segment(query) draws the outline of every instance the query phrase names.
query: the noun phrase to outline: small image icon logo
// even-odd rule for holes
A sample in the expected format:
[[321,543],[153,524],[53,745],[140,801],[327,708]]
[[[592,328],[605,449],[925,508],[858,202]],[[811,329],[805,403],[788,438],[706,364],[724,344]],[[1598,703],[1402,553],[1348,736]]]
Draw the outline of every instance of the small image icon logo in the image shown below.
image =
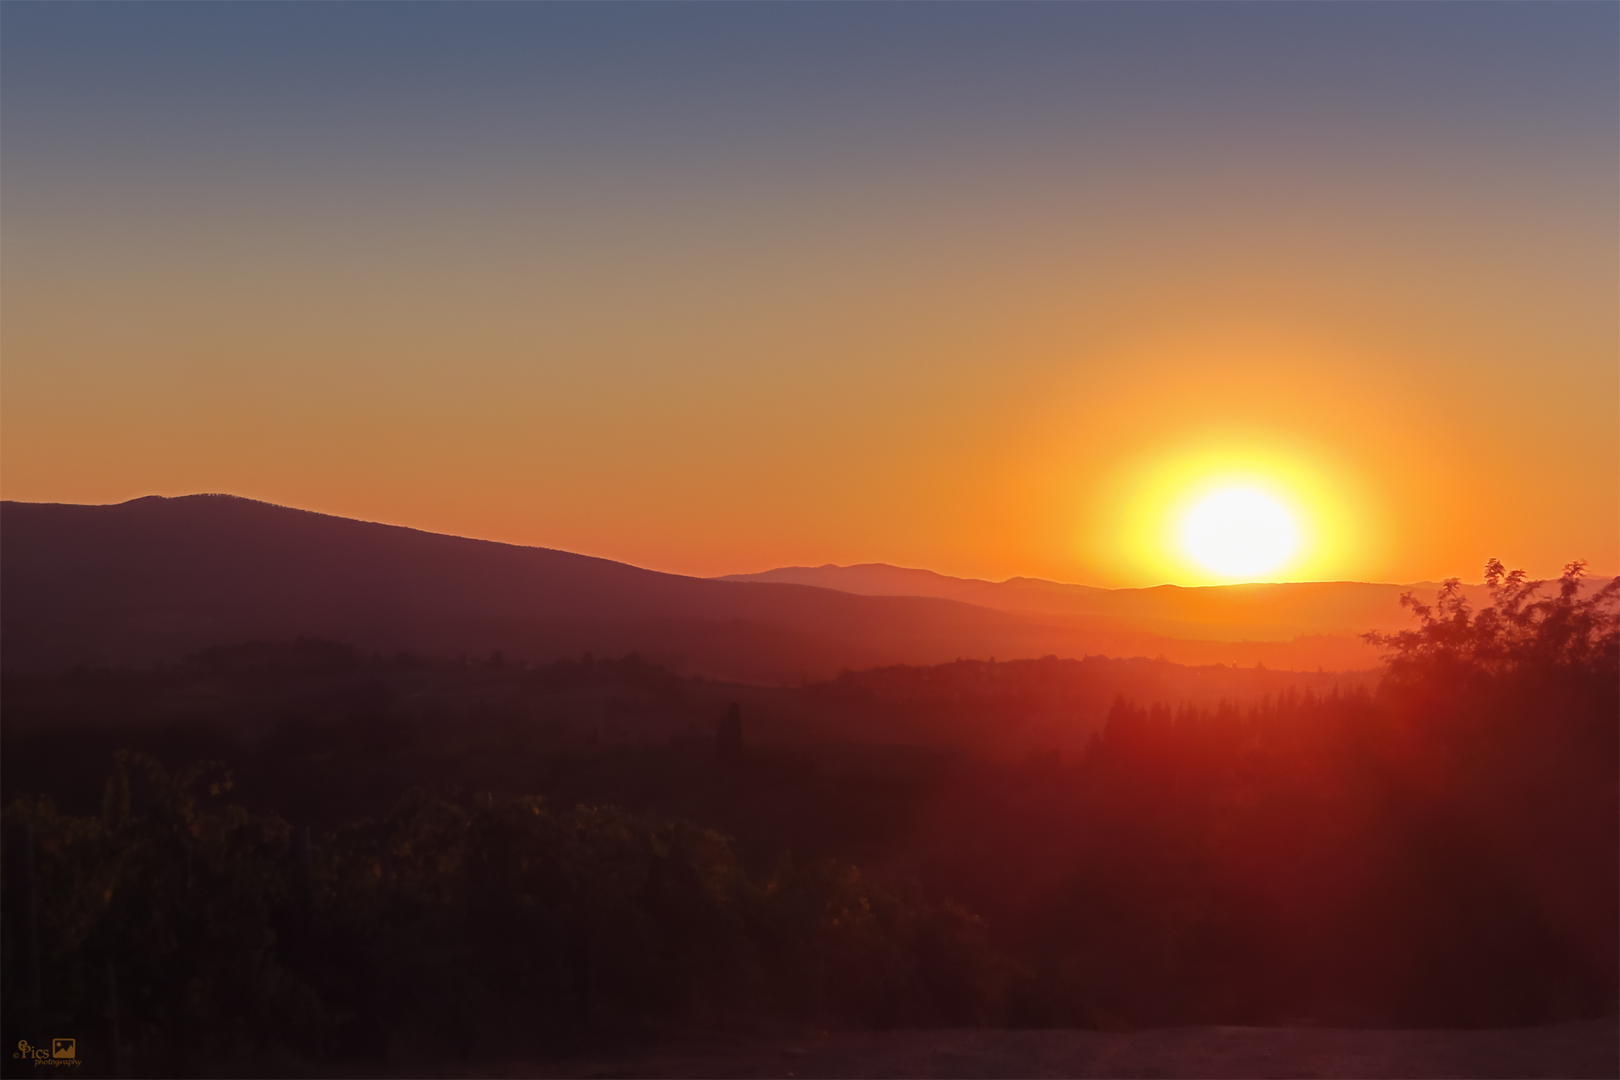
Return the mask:
[[53,1038],[52,1043],[52,1057],[59,1059],[72,1059],[76,1057],[76,1040],[71,1038]]

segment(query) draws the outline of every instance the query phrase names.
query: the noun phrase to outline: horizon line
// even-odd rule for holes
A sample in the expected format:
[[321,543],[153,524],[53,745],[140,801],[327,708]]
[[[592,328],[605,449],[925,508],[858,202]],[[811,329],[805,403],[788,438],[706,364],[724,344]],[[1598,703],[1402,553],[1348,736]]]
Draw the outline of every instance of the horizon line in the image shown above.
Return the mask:
[[[1139,586],[1102,586],[1015,574],[1002,580],[954,575],[926,567],[917,567],[879,561],[842,564],[828,562],[816,565],[780,565],[761,570],[708,575],[658,569],[620,559],[534,543],[519,543],[457,533],[441,532],[420,527],[305,508],[229,492],[192,492],[181,495],[144,494],[115,502],[77,502],[0,498],[0,504],[110,508],[151,500],[172,501],[186,499],[231,499],[292,511],[439,536],[512,547],[562,552],[619,564],[650,572],[710,581],[757,577],[779,571],[877,568],[927,574],[955,582],[999,586],[1021,581],[1053,586],[1111,592],[1138,592],[1165,589],[1203,590],[1266,586],[1311,585],[1371,585],[1407,588],[1440,587],[1450,580],[1456,580],[1466,587],[1484,587],[1484,582],[1454,579],[1424,579],[1410,582],[1365,580],[1346,578],[1298,580],[1259,580],[1187,585],[1171,581]],[[1599,579],[1618,575],[1591,574]],[[1531,579],[1549,583],[1556,578]]]

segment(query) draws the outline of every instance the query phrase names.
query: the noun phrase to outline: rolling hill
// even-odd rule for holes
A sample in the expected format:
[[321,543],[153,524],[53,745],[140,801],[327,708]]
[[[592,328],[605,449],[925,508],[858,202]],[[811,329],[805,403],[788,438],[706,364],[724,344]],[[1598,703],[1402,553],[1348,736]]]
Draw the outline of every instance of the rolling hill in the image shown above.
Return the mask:
[[311,635],[350,641],[367,651],[510,656],[539,662],[579,654],[621,655],[636,651],[682,672],[760,683],[796,682],[884,664],[931,664],[962,658],[1110,655],[1163,657],[1187,664],[1227,663],[1307,670],[1368,668],[1377,658],[1352,633],[1401,623],[1397,586],[1336,583],[1194,589],[1103,590],[1022,579],[992,584],[882,566],[786,570],[729,579],[689,578],[568,552],[462,538],[308,512],[225,495],[149,497],[114,505],[0,503],[0,656],[7,671],[49,671],[70,666],[167,662],[213,645]]
[[[720,580],[811,585],[871,596],[922,596],[946,598],[1028,616],[1077,618],[1095,626],[1110,626],[1122,635],[1138,633],[1185,641],[1236,642],[1288,642],[1305,635],[1344,638],[1349,650],[1361,650],[1359,635],[1370,630],[1391,631],[1411,626],[1411,615],[1399,602],[1405,592],[1430,600],[1441,583],[1390,584],[1347,581],[1263,583],[1200,587],[1165,585],[1150,588],[1108,589],[1019,577],[1000,582],[950,577],[929,571],[876,564],[841,566],[829,564],[818,567],[786,567],[753,574],[728,575]],[[1489,603],[1488,591],[1481,585],[1463,587],[1477,607]],[[1368,648],[1365,662],[1354,666],[1372,666],[1377,656]]]

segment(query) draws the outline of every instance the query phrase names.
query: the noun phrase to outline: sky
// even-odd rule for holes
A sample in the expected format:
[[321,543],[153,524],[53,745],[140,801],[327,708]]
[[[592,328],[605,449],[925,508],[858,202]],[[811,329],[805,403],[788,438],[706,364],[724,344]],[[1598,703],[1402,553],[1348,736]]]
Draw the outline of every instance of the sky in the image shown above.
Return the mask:
[[0,497],[103,504],[150,494],[225,492],[357,518],[603,556],[695,575],[878,561],[996,580],[1019,575],[1116,587],[1226,580],[1188,556],[1182,526],[1208,492],[1261,491],[1296,522],[1299,542],[1274,579],[1475,580],[1491,556],[1545,577],[1573,558],[1620,573],[1620,5],[1595,3],[1223,4],[40,4],[0,5]]

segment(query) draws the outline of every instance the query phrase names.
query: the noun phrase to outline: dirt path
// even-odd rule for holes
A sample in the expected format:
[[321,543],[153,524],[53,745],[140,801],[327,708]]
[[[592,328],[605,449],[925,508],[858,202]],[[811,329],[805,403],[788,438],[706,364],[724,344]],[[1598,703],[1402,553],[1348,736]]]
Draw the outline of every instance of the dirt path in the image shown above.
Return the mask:
[[1533,1028],[1486,1031],[1416,1031],[1217,1027],[1168,1029],[1115,1033],[1076,1031],[935,1030],[839,1033],[787,1043],[750,1042],[676,1047],[634,1057],[601,1057],[501,1069],[499,1076],[664,1077],[941,1077],[1088,1077],[1227,1078],[1306,1077],[1620,1078],[1620,1022],[1610,1019]]

